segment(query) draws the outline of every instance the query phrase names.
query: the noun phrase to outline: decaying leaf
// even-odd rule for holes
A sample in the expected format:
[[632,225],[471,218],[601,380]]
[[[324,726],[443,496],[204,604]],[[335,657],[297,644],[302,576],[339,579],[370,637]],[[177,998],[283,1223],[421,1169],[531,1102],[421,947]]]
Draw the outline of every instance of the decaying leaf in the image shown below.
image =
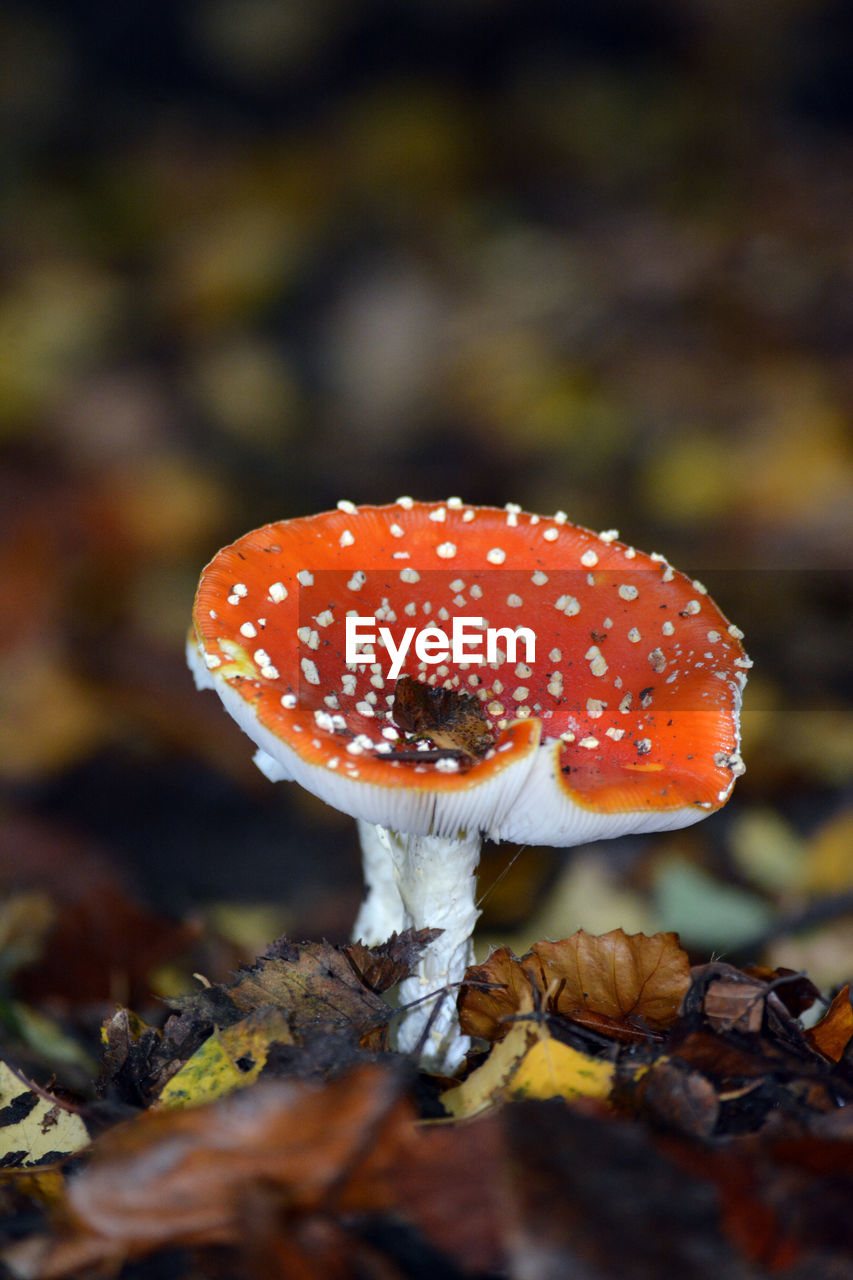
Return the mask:
[[651,1032],[661,1032],[674,1023],[690,980],[689,960],[674,933],[626,935],[620,928],[596,937],[582,930],[560,942],[537,942],[520,961],[503,947],[484,964],[469,970],[459,998],[460,1021],[466,1033],[494,1040],[505,1034],[506,1018],[517,1012],[524,993],[534,987],[540,995],[542,1008],[620,1039],[643,1039]]
[[235,1089],[244,1088],[256,1080],[267,1060],[271,1044],[293,1044],[293,1036],[286,1018],[279,1010],[265,1005],[252,1011],[243,1019],[229,1027],[215,1031],[167,1082],[159,1095],[159,1104],[168,1107],[195,1105],[223,1096]]
[[436,938],[441,931],[436,929],[408,930],[401,934],[393,933],[387,941],[371,947],[366,946],[360,942],[353,942],[343,947],[343,953],[353,966],[362,983],[372,991],[378,993],[385,992],[412,974],[416,966],[423,948]]
[[[176,1011],[160,1033],[124,1010],[112,1016],[104,1027],[106,1054],[100,1089],[134,1105],[146,1105],[156,1098],[168,1105],[196,1103],[252,1082],[268,1062],[272,1045],[276,1074],[333,1076],[353,1066],[359,1051],[381,1052],[386,1048],[387,1026],[395,1011],[380,994],[408,975],[434,931],[407,931],[374,948],[279,940],[251,966],[240,970],[230,983],[206,985],[191,995],[172,998],[168,1002]],[[299,1047],[296,1055],[285,1052],[291,1045]]]
[[823,1018],[807,1032],[807,1040],[819,1053],[833,1062],[839,1062],[853,1036],[853,1009],[851,1005],[849,984],[846,984],[835,996]]
[[80,1116],[57,1100],[51,1101],[40,1092],[30,1088],[4,1063],[0,1061],[0,1168],[27,1168],[54,1163],[85,1147],[89,1141],[89,1135]]

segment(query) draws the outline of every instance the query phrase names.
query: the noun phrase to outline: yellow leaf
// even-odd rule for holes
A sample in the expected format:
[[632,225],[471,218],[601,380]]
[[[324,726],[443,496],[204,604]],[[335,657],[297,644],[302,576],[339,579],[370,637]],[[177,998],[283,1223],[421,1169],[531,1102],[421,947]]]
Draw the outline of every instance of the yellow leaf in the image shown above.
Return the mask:
[[0,1164],[5,1168],[27,1168],[34,1165],[53,1163],[89,1144],[89,1136],[79,1115],[29,1089],[4,1063],[0,1062]]
[[615,1071],[614,1064],[586,1054],[553,1038],[542,1027],[543,1034],[526,1053],[511,1081],[510,1096],[541,1099],[559,1097],[569,1100],[585,1097],[607,1099],[612,1089]]
[[448,1113],[458,1119],[469,1118],[505,1099],[561,1097],[570,1100],[584,1097],[607,1099],[612,1089],[615,1072],[614,1064],[584,1053],[552,1038],[544,1021],[523,1015],[532,1014],[532,998],[525,998],[522,1016],[515,1019],[508,1034],[494,1046],[484,1063],[462,1082],[442,1095],[442,1105]]
[[248,1016],[232,1026],[214,1032],[167,1083],[159,1094],[159,1106],[171,1108],[194,1106],[215,1099],[254,1082],[265,1064],[269,1047],[273,1042],[291,1044],[293,1039],[286,1017],[279,1011],[266,1006],[252,1011]]

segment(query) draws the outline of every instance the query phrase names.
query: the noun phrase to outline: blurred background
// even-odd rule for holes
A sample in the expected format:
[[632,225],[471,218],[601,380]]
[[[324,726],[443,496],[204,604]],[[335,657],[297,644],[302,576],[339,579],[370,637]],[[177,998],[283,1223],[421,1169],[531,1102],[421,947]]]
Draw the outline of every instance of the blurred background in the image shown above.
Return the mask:
[[404,494],[567,511],[574,522],[610,529],[701,578],[744,633],[754,662],[744,717],[746,774],[725,811],[690,831],[578,851],[525,850],[491,847],[483,863],[484,934],[514,943],[586,929],[677,927],[698,958],[714,952],[807,968],[825,988],[853,976],[853,721],[850,702],[853,347],[853,80],[850,75],[851,8],[838,0],[262,0],[7,0],[0,11],[0,573],[0,965],[2,1026],[26,1037],[30,1012],[147,997],[182,981],[175,965],[220,973],[279,933],[345,939],[361,893],[354,823],[290,786],[271,787],[251,766],[251,747],[209,694],[195,693],[182,653],[197,576],[217,548],[253,526],[351,501],[384,503]]

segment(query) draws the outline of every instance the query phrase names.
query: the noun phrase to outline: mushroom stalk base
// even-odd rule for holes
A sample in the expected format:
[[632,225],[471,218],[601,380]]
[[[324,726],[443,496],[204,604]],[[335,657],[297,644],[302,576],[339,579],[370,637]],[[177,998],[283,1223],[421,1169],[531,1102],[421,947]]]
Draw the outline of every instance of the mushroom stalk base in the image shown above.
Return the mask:
[[452,1073],[460,1064],[471,1042],[460,1033],[456,1011],[456,986],[473,960],[472,934],[479,912],[475,904],[476,874],[481,844],[479,833],[460,832],[456,838],[401,833],[359,821],[367,894],[357,918],[352,936],[372,946],[405,929],[441,928],[442,933],[424,949],[415,973],[397,988],[401,1012],[397,1025],[396,1048],[406,1053],[421,1048],[421,1061],[426,1068]]

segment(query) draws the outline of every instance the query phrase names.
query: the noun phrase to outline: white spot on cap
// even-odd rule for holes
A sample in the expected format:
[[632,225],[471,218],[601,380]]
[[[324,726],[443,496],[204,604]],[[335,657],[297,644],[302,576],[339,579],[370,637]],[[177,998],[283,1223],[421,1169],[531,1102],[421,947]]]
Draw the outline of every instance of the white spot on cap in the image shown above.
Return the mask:
[[592,698],[588,698],[586,704],[586,708],[588,715],[592,718],[600,718],[603,714],[606,704],[601,700]]
[[490,548],[486,555],[486,560],[490,563],[496,565],[503,564],[506,559],[506,552],[501,548]]
[[674,633],[674,623],[667,621],[662,624],[661,630],[663,635],[668,636],[672,636]]
[[455,544],[451,542],[445,542],[436,547],[436,554],[441,558],[446,559],[454,558],[457,552],[457,548]]
[[482,588],[476,583],[472,585],[470,590],[470,594],[473,599],[478,599],[482,598],[483,593]]
[[221,665],[222,661],[221,657],[212,653],[205,653],[204,656],[205,665],[211,670],[215,669]]
[[550,542],[557,540],[559,532],[556,528],[548,527],[543,532],[543,539]]
[[240,625],[239,631],[245,638],[254,638],[257,634],[257,628],[250,622],[246,622]]
[[738,627],[733,624],[729,624],[727,631],[730,636],[738,640],[743,639],[744,633]]
[[590,662],[590,666],[591,674],[596,677],[601,677],[605,675],[608,669],[608,665],[598,646],[593,644],[585,653],[585,659]]
[[599,739],[593,736],[585,736],[579,740],[578,745],[581,747],[588,749],[596,749],[599,745]]
[[420,574],[414,568],[408,567],[400,571],[399,577],[402,582],[414,584],[420,581]]
[[370,703],[363,701],[356,702],[355,710],[365,717],[374,717],[374,710]]
[[721,638],[720,633],[715,630],[710,630],[707,634],[707,638],[709,642],[713,644],[719,642]]
[[345,513],[352,514],[357,513],[357,508],[355,504],[347,500],[339,500],[336,505],[338,509]]
[[286,693],[281,696],[280,702],[283,708],[290,710],[294,709],[297,705],[297,697],[291,693]]
[[472,509],[467,509],[464,513],[462,518],[465,523],[472,522],[475,518],[476,512]]
[[531,580],[534,585],[540,586],[545,585],[548,581],[548,575],[541,571],[538,570],[533,573]]
[[632,643],[638,643],[642,640],[641,634],[636,627],[633,627],[628,631],[627,636],[628,640]]
[[584,567],[591,568],[598,564],[598,556],[596,552],[590,549],[583,553],[580,558],[580,562]]
[[391,535],[396,538],[404,537],[405,531],[397,522],[390,524],[389,531]]
[[356,592],[361,590],[366,580],[366,576],[365,572],[361,570],[357,570],[352,576],[346,584],[349,590]]
[[279,678],[279,671],[272,663],[270,658],[264,649],[257,649],[253,656],[254,660],[258,665],[262,678],[273,680]]
[[521,702],[529,696],[529,689],[524,686],[519,686],[513,691],[512,696],[515,701]]
[[446,503],[447,507],[454,510],[459,509],[463,506],[463,502],[461,498],[457,496],[454,496],[447,499]]
[[342,531],[339,540],[340,547],[345,547],[353,545],[355,541],[354,535],[348,528]]
[[409,496],[405,496],[397,499],[397,505],[398,505],[406,510],[410,510],[414,504],[414,499]]
[[279,603],[286,599],[288,594],[287,589],[281,581],[271,584],[268,590],[269,596],[272,602]]
[[335,621],[331,610],[325,610],[315,616],[315,621],[322,627],[327,627]]
[[357,681],[355,673],[344,673],[341,678],[342,688],[344,694],[348,696],[353,696],[356,691]]
[[612,543],[613,541],[617,540],[619,535],[618,530],[614,529],[599,532],[599,540],[606,544]]
[[438,522],[444,522],[446,518],[446,510],[444,506],[442,506],[430,512],[428,517],[431,521]]
[[511,593],[507,598],[507,606],[511,608],[519,608],[523,606],[523,601],[521,597],[515,593]]
[[683,615],[694,615],[699,613],[701,609],[701,605],[699,601],[691,599],[686,603],[683,610],[681,611]]
[[570,595],[561,595],[555,603],[555,607],[567,616],[574,616],[580,612],[580,605],[576,598]]
[[302,586],[311,586],[314,582],[313,574],[308,570],[300,570],[296,575],[299,582]]
[[558,648],[553,648],[548,655],[550,661],[556,663],[562,661],[562,651]]
[[612,727],[610,727],[605,732],[612,740],[619,741],[625,734],[625,730]]
[[626,601],[632,601],[638,598],[639,592],[637,587],[632,584],[621,584],[618,588],[618,594],[620,598]]

